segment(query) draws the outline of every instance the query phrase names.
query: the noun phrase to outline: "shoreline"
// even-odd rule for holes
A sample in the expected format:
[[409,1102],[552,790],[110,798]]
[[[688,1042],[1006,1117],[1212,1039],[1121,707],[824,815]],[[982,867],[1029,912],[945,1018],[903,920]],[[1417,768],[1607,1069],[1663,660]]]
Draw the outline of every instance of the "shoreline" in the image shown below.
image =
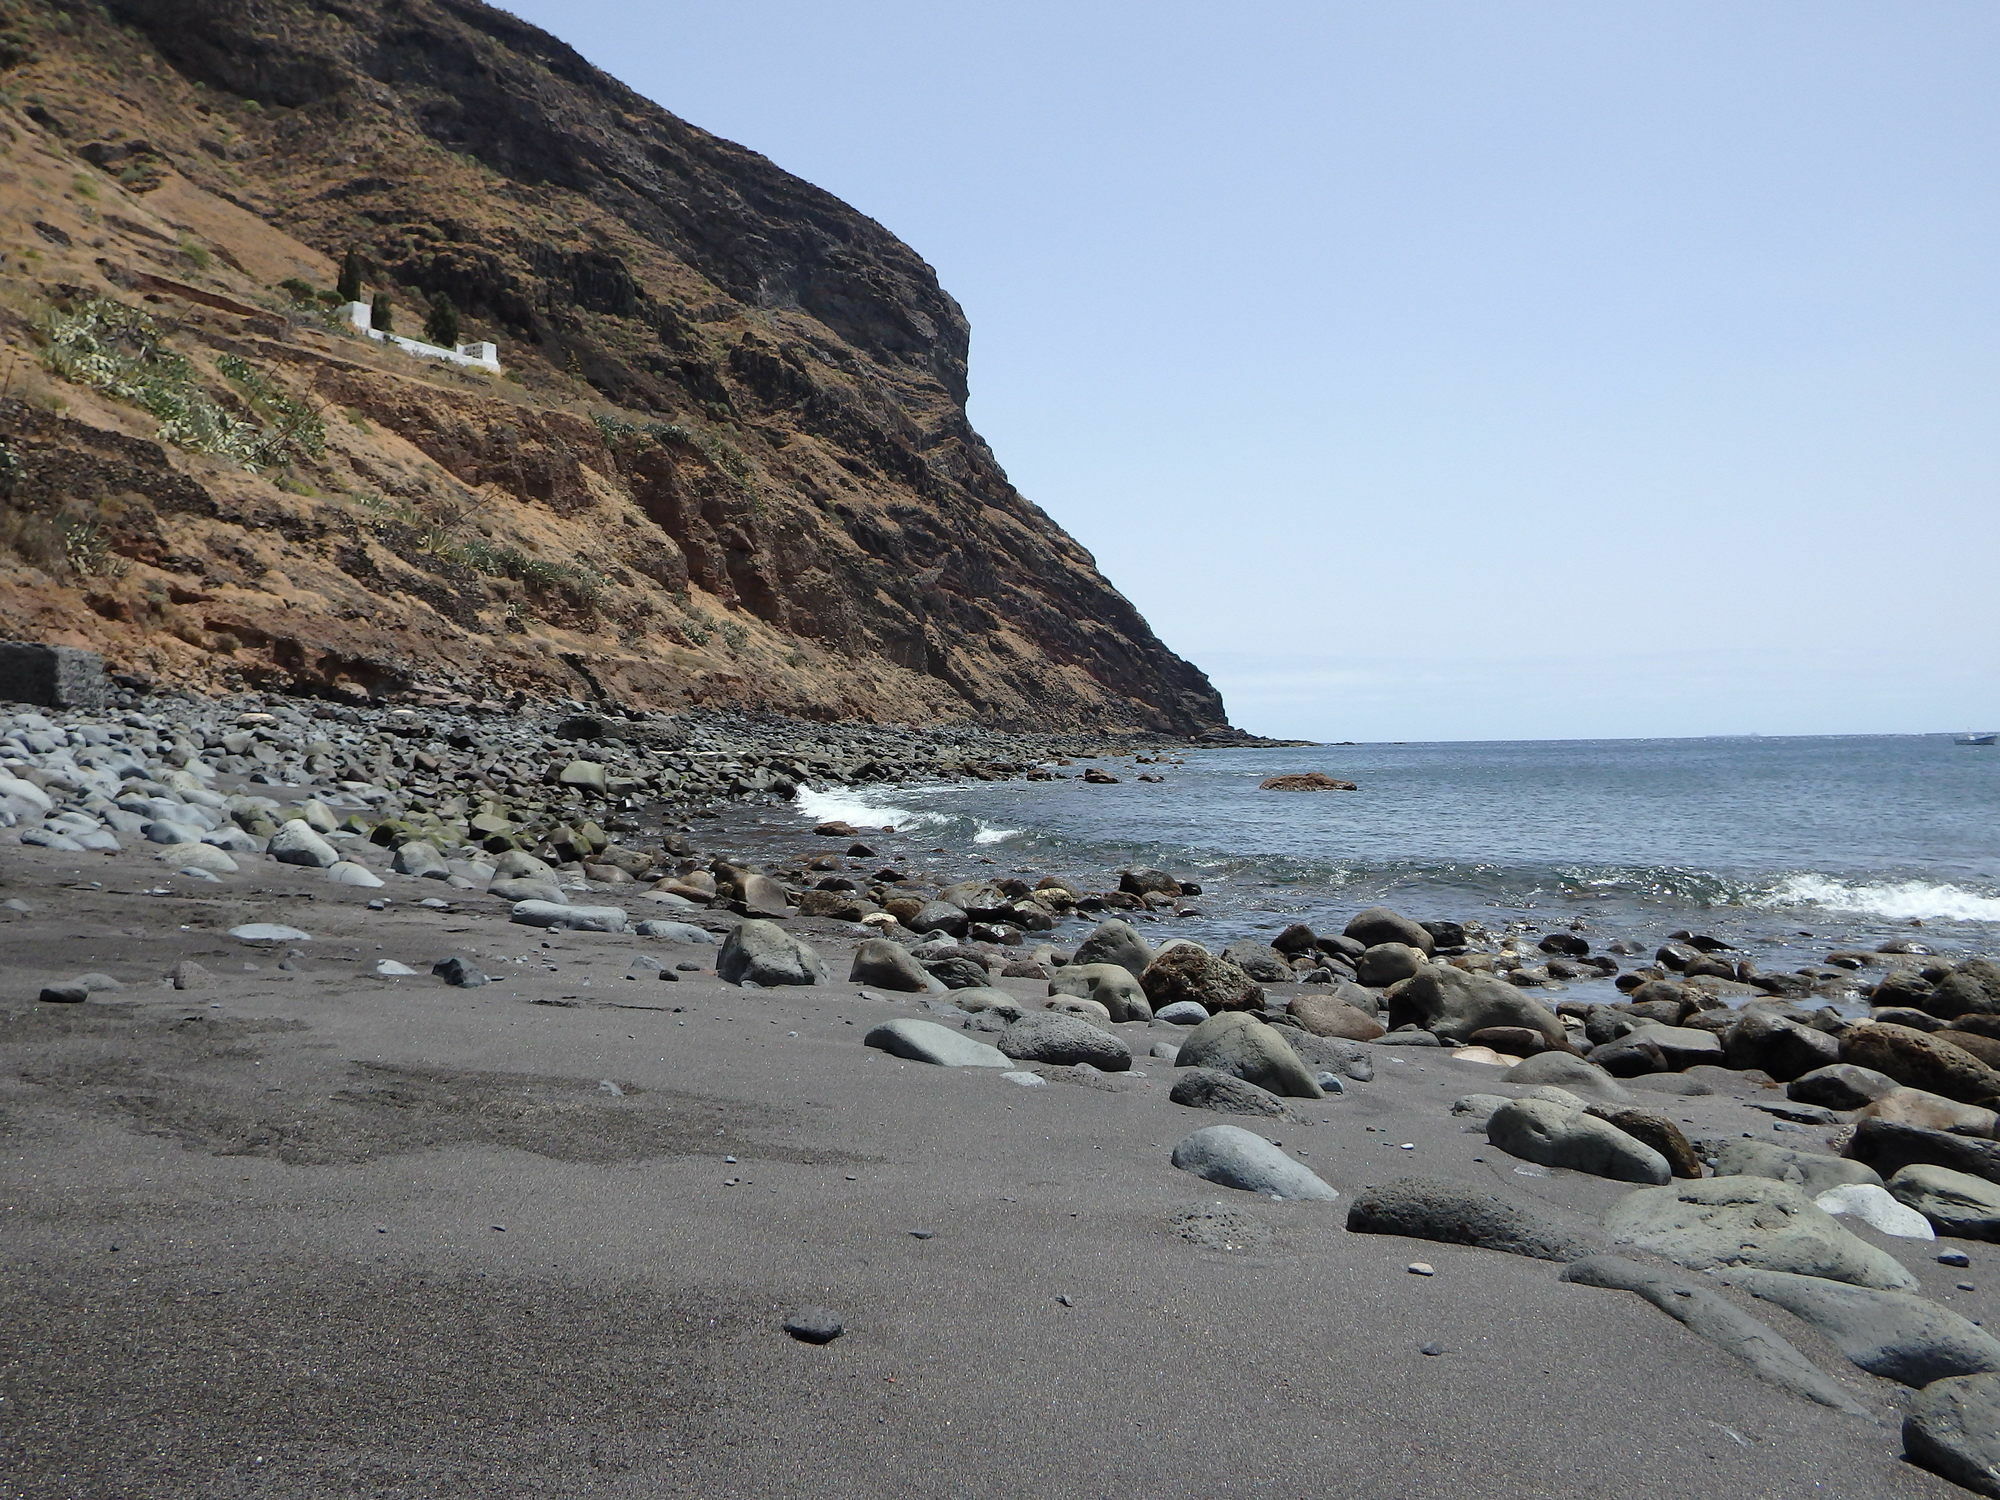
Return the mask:
[[[1074,891],[981,869],[922,867],[921,837],[856,828],[793,837],[788,860],[663,847],[640,879],[577,823],[570,867],[536,871],[512,830],[483,832],[501,890],[475,889],[469,847],[433,848],[443,869],[397,874],[422,830],[375,801],[333,781],[290,789],[199,764],[256,758],[255,740],[142,754],[154,799],[217,814],[219,843],[162,844],[135,828],[116,851],[1,844],[0,1114],[21,1338],[1,1367],[19,1495],[884,1494],[1261,1494],[1314,1486],[1337,1471],[1348,1494],[1546,1495],[1550,1476],[1623,1494],[1948,1496],[1965,1492],[1899,1459],[1893,1425],[1916,1396],[1845,1361],[1826,1333],[1721,1280],[1729,1304],[1769,1321],[1863,1418],[1800,1397],[1628,1295],[1562,1280],[1562,1265],[1462,1226],[1362,1223],[1413,1174],[1514,1213],[1574,1251],[1614,1242],[1603,1226],[1635,1182],[1509,1150],[1495,1117],[1544,1110],[1557,1135],[1693,1152],[1706,1179],[1742,1140],[1854,1166],[1868,1111],[1807,1101],[1794,1078],[1884,1033],[1921,1039],[1874,1061],[1900,1070],[1956,1022],[1919,954],[1874,954],[1838,974],[1894,981],[1901,1006],[1857,1027],[1813,993],[1761,994],[1727,952],[1689,943],[1679,965],[1380,914],[1212,954],[1172,940],[1173,912],[1200,898],[1169,873],[1132,870],[1123,890]],[[1843,1216],[1838,1228],[1950,1312],[1991,1321],[1985,1278],[1977,1239],[1898,1239]],[[1175,1165],[1189,1137],[1215,1125],[1245,1128],[1338,1199],[1278,1202]],[[135,771],[89,742],[34,751],[50,808],[92,802],[87,771]],[[1961,1160],[1967,1122],[1903,1079],[1898,1106]],[[228,799],[325,789],[362,803],[332,820]],[[300,824],[343,860],[283,863],[253,846]],[[1553,992],[1507,976],[1609,960],[1621,970]],[[940,1035],[1005,1057],[990,1068],[917,1061]],[[803,942],[823,969],[813,983],[731,984],[717,970],[780,978]],[[845,1326],[822,1347],[786,1335],[782,1322],[818,1305]],[[1615,1248],[1659,1272],[1710,1280],[1629,1242]],[[200,848],[227,854],[237,869],[176,875]],[[431,967],[453,957],[490,981],[463,987]],[[1731,1025],[1757,1015],[1762,1051]]]

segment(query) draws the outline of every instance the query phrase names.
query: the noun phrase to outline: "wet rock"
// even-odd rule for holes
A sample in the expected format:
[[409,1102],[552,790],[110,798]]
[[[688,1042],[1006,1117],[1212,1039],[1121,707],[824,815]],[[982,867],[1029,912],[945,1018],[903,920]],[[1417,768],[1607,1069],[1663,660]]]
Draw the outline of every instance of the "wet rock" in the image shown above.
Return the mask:
[[1194,1068],[1180,1073],[1168,1095],[1171,1102],[1188,1107],[1230,1113],[1278,1118],[1285,1115],[1285,1106],[1278,1097],[1248,1081],[1212,1069]]
[[1455,1181],[1423,1177],[1408,1177],[1362,1190],[1350,1207],[1346,1227],[1353,1233],[1388,1234],[1468,1246],[1538,1259],[1568,1261],[1602,1247],[1602,1237],[1592,1227],[1573,1221],[1544,1205],[1514,1201]]
[[1181,1044],[1176,1059],[1177,1067],[1206,1067],[1242,1078],[1280,1096],[1315,1099],[1325,1097],[1311,1072],[1278,1030],[1242,1012],[1228,1012],[1214,1016],[1194,1029]]
[[1437,946],[1431,935],[1421,924],[1386,907],[1373,907],[1360,912],[1346,925],[1343,935],[1361,944],[1363,949],[1385,943],[1400,943],[1413,948],[1426,955],[1432,954]]
[[911,1060],[947,1067],[987,1067],[1009,1070],[1014,1062],[997,1048],[934,1022],[911,1018],[897,1018],[873,1027],[864,1038],[865,1045]]
[[1443,965],[1431,965],[1416,975],[1397,984],[1387,992],[1388,1018],[1391,1029],[1414,1024],[1450,1040],[1461,1041],[1479,1029],[1497,1026],[1524,1026],[1536,1031],[1553,1043],[1566,1043],[1566,1030],[1552,1011],[1512,987],[1486,976]]
[[1339,1196],[1336,1190],[1267,1139],[1239,1127],[1218,1124],[1196,1131],[1175,1146],[1171,1158],[1173,1166],[1223,1186],[1281,1199],[1331,1201]]
[[1605,1230],[1616,1240],[1632,1243],[1692,1269],[1732,1266],[1789,1271],[1885,1290],[1912,1290],[1916,1281],[1894,1258],[1848,1232],[1798,1187],[1760,1177],[1727,1176],[1635,1190],[1613,1205],[1605,1219]]
[[747,981],[766,987],[815,985],[827,978],[823,964],[813,947],[772,921],[753,919],[742,922],[727,935],[719,949],[716,968],[719,978],[737,985]]
[[1072,965],[1115,964],[1128,970],[1135,979],[1142,975],[1153,959],[1152,950],[1141,935],[1128,923],[1115,918],[1102,921],[1078,946],[1072,958]]
[[1405,943],[1391,942],[1368,947],[1355,961],[1355,971],[1361,984],[1375,988],[1383,988],[1413,977],[1424,969],[1428,962],[1425,953]]
[[1673,1176],[1666,1160],[1657,1152],[1606,1121],[1586,1113],[1583,1108],[1543,1099],[1523,1098],[1511,1102],[1491,1115],[1486,1127],[1490,1144],[1515,1156],[1545,1166],[1566,1168],[1624,1181],[1665,1184]]
[[1321,772],[1289,773],[1267,777],[1259,783],[1259,790],[1302,791],[1358,791],[1358,786],[1353,782],[1331,777]]

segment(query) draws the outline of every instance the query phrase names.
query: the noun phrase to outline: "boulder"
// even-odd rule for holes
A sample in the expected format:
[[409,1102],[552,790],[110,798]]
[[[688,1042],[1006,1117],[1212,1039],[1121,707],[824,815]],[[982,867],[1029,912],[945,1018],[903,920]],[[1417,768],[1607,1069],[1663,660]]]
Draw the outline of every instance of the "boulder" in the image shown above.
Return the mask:
[[1840,1044],[1833,1036],[1766,1010],[1745,1010],[1719,1034],[1725,1065],[1740,1071],[1760,1070],[1781,1083],[1840,1061]]
[[749,981],[765,987],[815,985],[827,978],[824,965],[812,947],[774,922],[751,918],[737,925],[724,939],[717,956],[716,972],[725,982],[740,984]]
[[1858,1162],[1839,1157],[1800,1150],[1765,1141],[1738,1139],[1722,1143],[1714,1154],[1714,1170],[1716,1177],[1745,1176],[1790,1183],[1813,1197],[1833,1188],[1850,1184],[1881,1185],[1881,1178],[1874,1170]]
[[1331,777],[1321,772],[1287,773],[1267,777],[1259,783],[1259,790],[1306,791],[1350,791],[1359,790],[1356,783]]
[[1373,1047],[1341,1039],[1321,1037],[1292,1026],[1273,1026],[1310,1072],[1326,1071],[1359,1082],[1371,1082],[1375,1075]]
[[624,909],[608,906],[581,906],[531,899],[515,902],[511,909],[510,921],[517,924],[553,929],[617,933],[627,930],[628,914]]
[[1787,1085],[1786,1095],[1795,1101],[1835,1110],[1857,1109],[1900,1086],[1887,1075],[1849,1063],[1833,1063],[1799,1075]]
[[1508,1072],[1507,1083],[1523,1087],[1546,1085],[1565,1090],[1584,1099],[1609,1104],[1631,1104],[1635,1097],[1607,1073],[1586,1060],[1564,1051],[1550,1050],[1525,1059]]
[[704,929],[688,923],[668,920],[642,920],[635,924],[634,930],[638,936],[691,945],[714,945],[717,940],[715,936]]
[[1975,959],[1959,965],[1948,975],[1937,983],[1921,1007],[1933,1015],[1946,1020],[1955,1020],[1966,1015],[2000,1015],[2000,963],[1990,959]]
[[1555,1261],[1567,1261],[1602,1247],[1602,1237],[1591,1227],[1569,1220],[1543,1204],[1518,1202],[1452,1180],[1412,1177],[1365,1189],[1351,1205],[1346,1226],[1350,1232],[1397,1235]]
[[1141,896],[1156,894],[1178,897],[1182,894],[1181,882],[1169,873],[1157,869],[1141,867],[1120,871],[1118,889],[1128,894]]
[[1006,1027],[998,1036],[997,1047],[1010,1058],[1062,1067],[1085,1063],[1105,1073],[1129,1070],[1132,1062],[1130,1050],[1122,1039],[1080,1018],[1046,1011],[1028,1013]]
[[[1627,1044],[1640,1043],[1654,1047],[1664,1058],[1669,1070],[1678,1071],[1697,1066],[1721,1064],[1723,1060],[1723,1044],[1715,1033],[1701,1029],[1644,1021],[1620,1039]],[[1590,1060],[1599,1061],[1594,1051]]]
[[782,920],[790,914],[791,908],[786,888],[774,879],[755,871],[745,871],[735,879],[735,896],[729,903],[730,909],[747,916]]
[[1314,1076],[1278,1030],[1242,1012],[1224,1012],[1197,1026],[1181,1044],[1176,1059],[1176,1067],[1205,1067],[1231,1074],[1282,1096],[1316,1099],[1325,1097]]
[[901,918],[903,925],[913,932],[924,934],[941,932],[953,937],[964,937],[970,928],[970,917],[965,911],[947,902],[933,900],[922,903],[915,912]]
[[1488,1143],[1515,1156],[1545,1166],[1566,1168],[1623,1181],[1666,1184],[1673,1176],[1665,1157],[1606,1121],[1587,1114],[1583,1108],[1543,1099],[1523,1098],[1495,1111],[1487,1123]]
[[1285,1115],[1285,1106],[1279,1098],[1261,1087],[1229,1074],[1210,1069],[1196,1068],[1181,1072],[1169,1093],[1169,1101],[1188,1107],[1230,1113],[1278,1118]]
[[1184,943],[1161,949],[1139,978],[1145,994],[1154,1008],[1188,999],[1204,1006],[1211,1013],[1262,1009],[1265,997],[1261,986],[1239,967],[1192,944]]
[[549,877],[501,877],[491,881],[487,887],[488,894],[511,903],[534,902],[551,905],[568,905],[568,895]]
[[1154,1014],[1153,1006],[1137,978],[1121,964],[1111,963],[1072,964],[1056,972],[1049,984],[1049,995],[1068,995],[1096,1001],[1114,1022],[1150,1020]]
[[1029,1013],[1024,1003],[1010,992],[994,987],[974,987],[950,992],[950,1004],[971,1014],[982,1014],[997,1020],[1009,1022],[1017,1020]]
[[271,837],[267,851],[274,860],[296,866],[325,869],[339,862],[339,855],[329,843],[302,819],[293,819],[282,823]]
[[1962,1102],[1976,1104],[2000,1095],[2000,1075],[1970,1054],[1932,1035],[1904,1027],[1872,1022],[1850,1028],[1841,1039],[1841,1060],[1883,1073],[1902,1084]]
[[1421,924],[1386,907],[1373,907],[1358,913],[1345,927],[1344,936],[1362,944],[1363,949],[1385,943],[1402,943],[1428,956],[1435,951],[1435,940]]
[[1708,1287],[1616,1255],[1594,1255],[1572,1262],[1560,1279],[1574,1284],[1633,1292],[1748,1365],[1761,1377],[1810,1400],[1854,1416],[1867,1417],[1869,1413],[1781,1335]]
[[392,858],[392,868],[394,872],[415,878],[446,879],[451,872],[436,846],[425,840],[411,840],[398,846]]
[[1902,1430],[1905,1453],[1909,1460],[1981,1496],[2000,1497],[2000,1377],[1986,1373],[1937,1380],[1912,1396]]
[[1357,977],[1362,985],[1377,988],[1384,988],[1413,977],[1426,967],[1428,960],[1424,952],[1403,942],[1389,942],[1369,947],[1356,959],[1354,965]]
[[1919,1389],[1937,1380],[1973,1374],[2000,1372],[2000,1343],[1964,1318],[1915,1294],[1854,1286],[1818,1277],[1766,1270],[1742,1269],[1729,1271],[1722,1279],[1782,1308],[1824,1333],[1854,1364],[1872,1374]]
[[1482,1028],[1498,1026],[1527,1026],[1554,1043],[1566,1043],[1566,1030],[1552,1011],[1504,982],[1444,965],[1433,965],[1392,987],[1387,994],[1389,1027],[1394,1029],[1413,1024],[1452,1040],[1462,1040]]
[[1605,1121],[1659,1154],[1666,1161],[1672,1175],[1677,1178],[1695,1179],[1704,1175],[1702,1164],[1692,1144],[1678,1126],[1664,1114],[1644,1109],[1590,1104],[1586,1112]]
[[928,973],[904,947],[886,939],[871,937],[855,948],[848,978],[850,982],[906,993],[939,993],[945,990],[945,984]]
[[1102,963],[1115,964],[1126,969],[1136,978],[1142,975],[1152,961],[1152,951],[1142,936],[1128,923],[1115,918],[1102,921],[1078,946],[1072,958],[1072,965],[1081,966]]
[[1923,1215],[1939,1234],[1960,1238],[2000,1242],[2000,1185],[1940,1166],[1912,1164],[1897,1171],[1887,1185],[1889,1193],[1899,1202]]
[[1915,1278],[1892,1257],[1847,1231],[1798,1187],[1760,1177],[1726,1176],[1635,1190],[1613,1205],[1604,1220],[1607,1233],[1692,1269],[1732,1266],[1795,1272],[1885,1290],[1914,1290]]
[[1011,1069],[1014,1063],[999,1049],[934,1022],[911,1018],[897,1018],[875,1026],[866,1034],[863,1044],[909,1060],[949,1067],[984,1067]]
[[1206,1008],[1194,1002],[1182,1001],[1165,1006],[1154,1015],[1155,1020],[1178,1026],[1195,1027],[1211,1018]]
[[1866,1120],[1859,1122],[1844,1154],[1873,1168],[1882,1177],[1892,1177],[1907,1165],[1918,1164],[1940,1166],[2000,1184],[2000,1142],[1987,1141],[1890,1121]]
[[1935,1230],[1921,1214],[1895,1200],[1884,1187],[1865,1183],[1854,1183],[1831,1188],[1814,1196],[1815,1205],[1835,1217],[1853,1218],[1882,1234],[1900,1238],[1927,1240],[1936,1239]]
[[1220,957],[1234,964],[1255,980],[1265,983],[1289,983],[1295,978],[1290,966],[1283,956],[1271,945],[1253,940],[1243,940],[1227,945]]
[[1992,1138],[2000,1118],[1993,1109],[1971,1104],[1963,1104],[1920,1089],[1897,1086],[1861,1108],[1856,1118],[1888,1121],[1988,1139]]
[[1290,1157],[1264,1137],[1236,1126],[1214,1125],[1194,1132],[1175,1147],[1171,1157],[1173,1166],[1220,1185],[1281,1199],[1332,1201],[1339,1193],[1304,1165]]
[[1289,1013],[1301,1029],[1317,1035],[1359,1042],[1371,1041],[1384,1035],[1387,1029],[1376,1017],[1373,996],[1358,986],[1342,984],[1329,991],[1310,991],[1296,995],[1289,1006]]

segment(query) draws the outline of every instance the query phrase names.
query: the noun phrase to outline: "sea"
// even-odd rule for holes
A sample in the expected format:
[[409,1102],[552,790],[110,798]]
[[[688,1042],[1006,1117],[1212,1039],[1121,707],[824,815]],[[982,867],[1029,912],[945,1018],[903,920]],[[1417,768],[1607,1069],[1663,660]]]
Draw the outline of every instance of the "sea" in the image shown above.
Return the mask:
[[[949,873],[1058,874],[1101,890],[1127,865],[1160,867],[1203,887],[1196,916],[1174,926],[1201,941],[1268,934],[1294,920],[1336,932],[1356,909],[1381,903],[1420,918],[1478,919],[1488,926],[1569,927],[1654,942],[1682,929],[1709,932],[1766,955],[1812,961],[1832,950],[1914,938],[1938,953],[2000,952],[2000,748],[1958,746],[1948,734],[1337,745],[1177,751],[1178,764],[1140,765],[1119,756],[1092,762],[1122,779],[1114,786],[1075,780],[906,784],[805,790],[793,804],[736,813],[766,836],[805,834],[821,818],[898,831],[891,850]],[[1354,792],[1260,791],[1266,776],[1314,770],[1358,784]]]

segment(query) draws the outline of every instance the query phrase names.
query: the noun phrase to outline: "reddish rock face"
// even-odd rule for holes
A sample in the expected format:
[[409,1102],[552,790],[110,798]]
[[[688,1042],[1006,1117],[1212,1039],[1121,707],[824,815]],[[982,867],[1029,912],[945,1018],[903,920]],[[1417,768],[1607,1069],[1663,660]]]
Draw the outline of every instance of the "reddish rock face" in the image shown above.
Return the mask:
[[1329,790],[1350,791],[1358,790],[1358,784],[1334,778],[1318,772],[1276,775],[1265,779],[1258,785],[1261,790],[1311,791]]
[[[636,706],[746,701],[805,715],[1202,732],[1223,724],[1222,703],[1199,671],[1167,650],[1077,543],[1013,488],[965,416],[967,323],[922,258],[872,221],[758,156],[667,115],[513,16],[462,0],[114,0],[108,11],[66,15],[8,81],[41,101],[0,198],[0,234],[43,255],[30,293],[54,308],[102,295],[155,318],[196,384],[236,414],[256,404],[220,361],[319,414],[325,443],[260,470],[158,440],[160,421],[117,395],[37,372],[31,401],[6,412],[8,505],[26,520],[0,543],[27,565],[0,578],[0,634],[98,646],[115,667],[209,688],[241,681],[383,696],[420,688],[620,699]],[[409,331],[448,296],[467,339],[497,342],[506,379],[434,366],[338,330],[319,301],[351,249]],[[0,333],[27,370],[41,362],[19,318]],[[22,183],[87,183],[52,205]]]

